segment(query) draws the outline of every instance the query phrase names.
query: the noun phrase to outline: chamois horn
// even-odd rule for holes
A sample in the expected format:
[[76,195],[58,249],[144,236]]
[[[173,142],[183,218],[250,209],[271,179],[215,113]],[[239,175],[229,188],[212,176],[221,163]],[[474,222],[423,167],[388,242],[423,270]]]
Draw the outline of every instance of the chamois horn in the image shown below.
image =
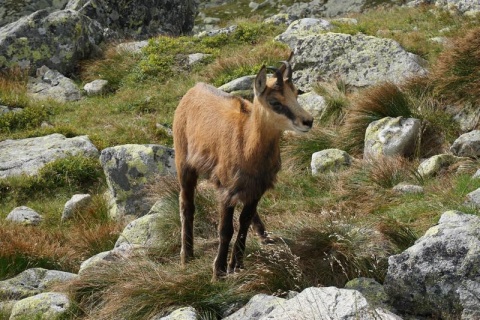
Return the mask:
[[268,69],[267,70],[274,72],[277,79],[277,83],[279,86],[283,85],[283,70],[279,69],[275,67],[270,66],[266,68]]

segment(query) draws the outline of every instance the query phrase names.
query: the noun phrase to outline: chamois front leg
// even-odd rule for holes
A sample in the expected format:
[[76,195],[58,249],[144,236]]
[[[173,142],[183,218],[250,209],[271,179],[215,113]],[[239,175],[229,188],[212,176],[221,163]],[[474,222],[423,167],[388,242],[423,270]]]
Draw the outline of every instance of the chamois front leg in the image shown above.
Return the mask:
[[227,262],[229,246],[234,232],[233,219],[235,206],[230,205],[228,201],[221,203],[220,214],[220,222],[218,231],[219,233],[219,243],[217,255],[214,261],[213,268],[213,281],[217,280],[227,274]]
[[[263,227],[263,224],[259,218],[256,210],[257,206],[259,200],[255,200],[248,204],[245,204],[240,215],[239,220],[240,225],[237,237],[229,264],[229,273],[243,268],[243,258],[245,250],[246,244],[246,240],[249,228],[255,216],[257,216],[258,220]],[[263,228],[263,234],[265,231],[264,226]]]
[[179,201],[181,224],[181,251],[180,253],[182,266],[183,265],[194,257],[194,251],[193,228],[195,207],[194,204],[194,194],[197,181],[197,173],[193,170],[184,169],[180,176],[181,188],[180,190]]

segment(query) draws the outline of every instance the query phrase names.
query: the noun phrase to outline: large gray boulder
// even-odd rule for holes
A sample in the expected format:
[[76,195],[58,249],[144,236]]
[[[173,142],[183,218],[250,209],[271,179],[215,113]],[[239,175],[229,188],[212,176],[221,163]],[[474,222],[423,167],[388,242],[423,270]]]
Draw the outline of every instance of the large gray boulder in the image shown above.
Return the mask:
[[13,22],[21,18],[22,17],[27,16],[39,10],[45,9],[50,12],[63,9],[68,1],[69,0],[20,0],[22,1],[14,0],[4,0],[0,6],[0,27]]
[[102,29],[99,24],[84,15],[72,10],[63,10],[54,12],[50,14],[43,9],[0,28],[0,69],[17,65],[23,68],[29,69],[31,74],[35,74],[36,69],[44,65],[67,76],[74,72],[79,60],[86,58],[99,51],[97,45],[103,40]]
[[145,197],[145,186],[149,183],[153,182],[159,175],[175,174],[174,155],[173,149],[158,145],[137,145],[131,144],[112,147],[102,150],[100,160],[105,173],[108,186],[108,195],[110,199],[110,215],[114,218],[120,218],[126,215],[143,216],[149,211],[153,204],[153,201]]
[[393,305],[397,310],[412,314],[447,319],[459,318],[464,319],[480,319],[480,305],[479,301],[480,293],[480,217],[469,215],[456,211],[447,211],[441,217],[438,225],[431,228],[414,245],[398,255],[391,256],[388,261],[389,265],[387,275],[384,282],[384,287]]
[[81,92],[75,83],[70,79],[66,77],[56,70],[52,70],[45,66],[39,67],[36,72],[36,77],[30,77],[27,86],[27,94],[34,99],[42,100],[51,99],[59,102],[76,101],[81,99]]
[[414,75],[425,75],[427,72],[425,68],[426,62],[417,55],[407,52],[395,40],[374,37],[361,34],[354,35],[335,33],[326,33],[322,34],[312,33],[303,33],[297,36],[281,34],[275,39],[287,43],[295,53],[293,64],[294,71],[294,82],[302,90],[309,91],[314,83],[321,80],[326,81],[340,76],[348,85],[356,87],[364,87],[387,81],[395,83],[400,83],[407,78]]
[[141,0],[123,1],[101,0],[71,0],[65,8],[77,11],[100,23],[110,36],[116,38],[145,39],[151,36],[162,34],[176,36],[190,32],[194,25],[194,21],[197,11],[197,4],[195,0]]
[[380,156],[407,156],[412,155],[415,150],[416,142],[419,136],[421,125],[420,119],[408,118],[399,117],[395,118],[387,117],[371,123],[367,128],[365,136],[364,155],[364,159],[371,159]]
[[25,298],[47,291],[49,287],[56,283],[64,283],[74,279],[78,275],[71,273],[40,268],[32,268],[34,269],[29,269],[8,280],[0,281],[0,301],[11,300],[17,300]]
[[223,320],[240,320],[247,319],[256,320],[268,315],[272,311],[277,307],[281,305],[285,302],[285,299],[277,297],[264,294],[257,294],[251,298],[247,304],[236,312],[229,316]]
[[23,299],[14,304],[9,320],[39,319],[59,319],[61,316],[66,314],[71,304],[69,298],[66,294],[58,292],[48,292],[44,293],[41,293],[34,296]]
[[348,320],[401,320],[401,318],[384,309],[372,307],[362,294],[355,290],[341,289],[334,287],[324,287],[322,288],[312,287],[306,289],[291,299],[274,298],[263,295],[254,296],[248,304],[227,318],[228,320],[247,319],[263,320],[286,319],[325,319]]
[[324,33],[334,28],[332,24],[328,21],[323,19],[309,18],[304,18],[292,22],[288,27],[282,34],[277,37],[277,41],[278,40],[287,44],[291,47],[294,47],[299,38],[313,34],[320,33]]
[[71,138],[67,138],[59,133],[46,136],[16,140],[5,140],[0,142],[0,178],[12,176],[17,176],[22,174],[31,175],[37,174],[38,170],[50,162],[72,155],[83,155],[87,157],[97,157],[99,152],[96,148],[86,136],[79,136]]

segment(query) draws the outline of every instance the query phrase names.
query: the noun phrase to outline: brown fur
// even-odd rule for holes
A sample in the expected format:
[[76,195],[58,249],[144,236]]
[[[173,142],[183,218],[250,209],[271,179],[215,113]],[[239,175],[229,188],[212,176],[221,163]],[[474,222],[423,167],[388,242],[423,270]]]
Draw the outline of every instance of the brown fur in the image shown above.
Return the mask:
[[[257,203],[266,190],[273,187],[278,172],[281,166],[279,143],[282,132],[287,129],[306,131],[310,129],[313,119],[298,104],[296,100],[297,93],[290,79],[283,80],[283,72],[277,71],[277,79],[273,78],[267,81],[264,67],[255,80],[255,98],[253,103],[243,99],[229,95],[211,86],[201,83],[190,89],[182,99],[175,113],[173,129],[177,171],[181,186],[180,199],[180,213],[182,220],[182,245],[181,258],[183,263],[193,257],[193,241],[194,191],[198,177],[204,176],[212,181],[219,190],[220,214],[219,234],[220,238],[219,250],[214,263],[214,279],[242,267],[243,254],[248,229],[251,223],[259,235],[265,237],[265,228],[256,211]],[[235,206],[238,202],[242,202],[244,206],[240,216],[240,227],[230,262],[227,269],[228,246],[233,235],[233,214]],[[272,99],[289,108],[274,111],[269,103]]]

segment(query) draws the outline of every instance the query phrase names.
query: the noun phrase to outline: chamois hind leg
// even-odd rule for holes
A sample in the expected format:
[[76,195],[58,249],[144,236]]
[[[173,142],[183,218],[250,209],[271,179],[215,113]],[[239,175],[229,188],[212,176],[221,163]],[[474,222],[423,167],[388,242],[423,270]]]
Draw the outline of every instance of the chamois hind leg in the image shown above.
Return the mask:
[[193,227],[195,207],[194,202],[194,194],[198,176],[195,170],[184,166],[180,175],[180,190],[179,201],[181,224],[181,251],[180,253],[182,265],[192,259],[194,254],[193,235]]
[[252,226],[252,227],[257,235],[258,236],[260,237],[262,243],[265,244],[270,244],[275,242],[275,240],[269,236],[267,232],[264,224],[257,212],[256,208],[255,207],[255,212],[251,222]]
[[[256,227],[263,226],[263,224],[257,214],[256,207],[257,209],[258,200],[255,200],[250,203],[245,204],[240,215],[239,220],[239,229],[237,237],[229,264],[229,272],[235,272],[235,270],[243,269],[243,258],[246,245],[246,240],[248,231],[254,217],[257,216],[261,224]],[[263,231],[264,233],[264,226]]]
[[230,201],[226,201],[221,203],[220,208],[220,221],[218,230],[219,236],[219,243],[217,255],[214,261],[213,268],[213,276],[212,280],[214,281],[221,277],[225,276],[227,273],[227,262],[229,246],[232,237],[234,232],[233,219],[235,206],[230,204]]

